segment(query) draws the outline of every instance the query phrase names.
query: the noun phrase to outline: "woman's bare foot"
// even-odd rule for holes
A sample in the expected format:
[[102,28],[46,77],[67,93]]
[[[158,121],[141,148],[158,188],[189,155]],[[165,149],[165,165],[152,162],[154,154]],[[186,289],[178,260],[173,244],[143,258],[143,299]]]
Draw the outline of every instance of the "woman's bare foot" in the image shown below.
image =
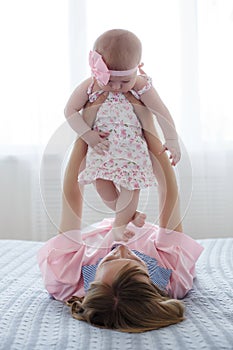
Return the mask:
[[134,236],[135,234],[134,232],[128,229],[124,226],[120,226],[122,227],[113,227],[111,231],[115,241],[124,241],[126,242]]
[[146,218],[146,214],[136,211],[133,217],[131,222],[136,226],[139,227],[143,227],[143,226],[145,223]]

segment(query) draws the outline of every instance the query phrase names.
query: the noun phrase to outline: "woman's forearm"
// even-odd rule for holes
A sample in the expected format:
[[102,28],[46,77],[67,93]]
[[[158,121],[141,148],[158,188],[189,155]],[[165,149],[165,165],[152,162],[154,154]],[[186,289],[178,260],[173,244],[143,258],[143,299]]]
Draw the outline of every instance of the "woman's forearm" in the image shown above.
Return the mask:
[[60,232],[64,232],[70,230],[77,229],[81,229],[82,220],[83,198],[83,189],[79,185],[77,181],[79,173],[83,169],[84,165],[85,158],[87,150],[87,146],[85,142],[80,138],[75,141],[71,155],[68,163],[66,169],[63,182],[62,205],[62,209],[60,227]]
[[153,126],[151,123],[149,130],[144,130],[144,134],[146,139],[151,156],[154,173],[156,177],[158,186],[159,204],[159,223],[160,227],[162,227],[178,231],[182,231],[182,226],[180,214],[179,196],[177,183],[175,175],[171,164],[166,153],[165,152],[161,153],[162,144],[158,137],[155,127],[153,122]]

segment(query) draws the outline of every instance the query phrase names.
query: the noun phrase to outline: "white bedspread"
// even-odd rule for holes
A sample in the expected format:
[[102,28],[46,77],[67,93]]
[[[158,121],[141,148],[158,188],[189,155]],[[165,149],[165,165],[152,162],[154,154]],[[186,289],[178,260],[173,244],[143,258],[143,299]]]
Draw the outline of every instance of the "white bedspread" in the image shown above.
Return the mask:
[[186,307],[186,320],[179,324],[153,331],[137,334],[122,333],[93,327],[83,322],[75,320],[71,317],[69,308],[61,302],[51,299],[44,288],[36,261],[36,252],[43,243],[39,242],[0,240],[0,349],[9,350],[37,350],[41,349],[52,350],[69,350],[73,349],[84,350],[161,350],[224,349],[233,349],[233,237],[224,239],[211,239],[199,241],[205,248],[197,264],[197,275],[193,288],[184,300]]

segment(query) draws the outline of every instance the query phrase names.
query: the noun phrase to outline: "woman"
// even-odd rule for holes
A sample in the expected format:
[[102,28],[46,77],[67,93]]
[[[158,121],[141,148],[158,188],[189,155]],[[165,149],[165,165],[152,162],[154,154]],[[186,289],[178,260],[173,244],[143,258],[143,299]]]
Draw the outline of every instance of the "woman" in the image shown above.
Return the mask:
[[140,332],[155,329],[177,323],[184,319],[184,308],[182,303],[174,298],[183,298],[192,287],[193,279],[195,275],[195,263],[203,249],[198,243],[183,233],[180,219],[178,193],[176,181],[173,170],[166,153],[161,152],[162,145],[157,136],[152,115],[147,120],[147,129],[143,131],[151,152],[151,157],[154,171],[158,185],[160,216],[159,214],[159,227],[146,222],[143,227],[131,227],[135,233],[134,237],[126,243],[116,242],[111,234],[112,220],[106,220],[90,228],[89,232],[81,234],[82,200],[82,190],[78,187],[77,178],[83,168],[81,165],[85,156],[87,148],[85,142],[80,139],[76,140],[66,171],[64,181],[63,210],[60,228],[61,234],[49,240],[40,250],[38,254],[38,260],[46,288],[55,299],[67,302],[71,306],[73,317],[96,326],[128,332]]

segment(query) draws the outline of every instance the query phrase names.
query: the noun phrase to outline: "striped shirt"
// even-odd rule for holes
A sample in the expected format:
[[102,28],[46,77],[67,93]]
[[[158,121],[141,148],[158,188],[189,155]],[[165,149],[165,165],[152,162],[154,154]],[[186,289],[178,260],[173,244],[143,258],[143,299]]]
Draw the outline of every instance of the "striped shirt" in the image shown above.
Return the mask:
[[[162,290],[166,290],[172,271],[171,269],[167,269],[158,265],[158,263],[156,259],[149,256],[136,250],[132,250],[136,255],[146,263],[148,270],[150,278],[155,285]],[[94,281],[96,270],[102,258],[100,259],[99,259],[97,263],[92,265],[84,265],[82,268],[82,273],[84,281],[84,289],[86,293],[89,288],[90,284],[90,283]]]

